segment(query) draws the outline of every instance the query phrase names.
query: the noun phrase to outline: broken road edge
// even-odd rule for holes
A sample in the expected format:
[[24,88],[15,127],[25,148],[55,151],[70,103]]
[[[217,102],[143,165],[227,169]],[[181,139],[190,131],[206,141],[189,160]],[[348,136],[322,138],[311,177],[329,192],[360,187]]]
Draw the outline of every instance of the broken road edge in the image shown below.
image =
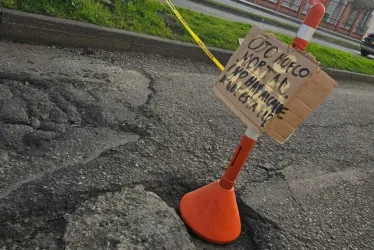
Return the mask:
[[[117,29],[104,27],[92,24],[66,19],[2,8],[0,18],[0,39],[13,41],[33,43],[50,46],[55,45],[77,47],[87,47],[113,51],[118,51],[154,53],[164,56],[178,58],[189,59],[193,61],[210,62],[209,58],[205,54],[197,45],[191,43],[181,42],[133,32]],[[337,80],[350,80],[370,83],[374,84],[374,75],[367,75],[341,70],[326,68],[322,69],[332,77]],[[217,48],[210,47],[208,48],[220,62],[226,64],[234,52],[227,50]]]

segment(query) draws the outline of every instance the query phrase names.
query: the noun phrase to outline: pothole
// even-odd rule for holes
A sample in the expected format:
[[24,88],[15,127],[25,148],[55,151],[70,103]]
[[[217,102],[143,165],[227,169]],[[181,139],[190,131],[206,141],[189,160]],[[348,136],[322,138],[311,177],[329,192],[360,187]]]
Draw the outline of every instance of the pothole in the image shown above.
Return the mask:
[[[196,235],[187,227],[188,232],[193,240],[197,249],[204,249],[208,250],[213,249],[244,249],[253,250],[262,249],[256,241],[256,235],[261,235],[263,233],[262,228],[256,225],[265,223],[267,225],[269,224],[273,229],[274,225],[270,225],[268,221],[264,217],[262,221],[258,221],[258,214],[252,210],[248,210],[248,207],[238,198],[238,203],[242,224],[242,231],[239,238],[231,244],[223,245],[218,245],[207,242],[203,240]],[[179,216],[179,203],[182,197],[189,192],[193,191],[209,183],[199,183],[187,180],[189,178],[182,178],[176,179],[174,178],[165,180],[165,182],[158,181],[158,182],[149,183],[145,186],[146,190],[154,192],[166,202],[171,207],[175,209]],[[250,223],[248,222],[248,218],[253,221]],[[247,216],[249,212],[251,216]],[[257,219],[252,219],[253,216]]]
[[158,12],[158,15],[161,16],[165,23],[167,27],[169,27],[173,33],[173,34],[181,36],[184,32],[184,28],[180,25],[178,21],[173,18],[169,13],[162,12]]
[[143,186],[137,186],[134,188],[125,188],[118,192],[114,193],[107,193],[91,200],[88,200],[67,218],[68,222],[64,239],[66,243],[66,249],[101,249],[105,246],[114,249],[124,250],[129,249],[155,249],[160,247],[171,250],[180,248],[187,249],[195,249],[195,248],[182,222],[172,208],[168,206],[156,194],[144,190]]

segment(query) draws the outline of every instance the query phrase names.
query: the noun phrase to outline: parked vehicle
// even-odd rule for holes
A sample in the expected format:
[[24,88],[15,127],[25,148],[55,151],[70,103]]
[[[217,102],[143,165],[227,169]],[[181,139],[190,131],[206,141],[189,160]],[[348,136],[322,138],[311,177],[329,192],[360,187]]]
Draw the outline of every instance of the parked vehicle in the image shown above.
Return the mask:
[[361,49],[361,53],[363,56],[374,55],[374,32],[370,32],[372,33],[367,33],[363,40],[362,40],[360,45]]

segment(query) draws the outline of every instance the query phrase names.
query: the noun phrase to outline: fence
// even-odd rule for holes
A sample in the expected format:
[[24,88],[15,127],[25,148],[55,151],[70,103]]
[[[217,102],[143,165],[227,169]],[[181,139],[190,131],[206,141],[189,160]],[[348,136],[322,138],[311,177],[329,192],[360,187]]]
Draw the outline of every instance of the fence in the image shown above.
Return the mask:
[[372,11],[368,10],[365,10],[355,30],[355,33],[360,34],[365,34],[366,30],[370,20],[371,20],[372,16]]
[[347,3],[345,0],[332,0],[328,6],[327,6],[325,15],[323,19],[324,22],[335,25],[337,24],[342,14]]
[[343,28],[350,30],[352,26],[353,25],[356,18],[359,13],[359,9],[354,7],[353,8],[349,13],[345,19],[345,20],[342,25]]
[[286,7],[295,11],[298,11],[301,5],[302,1],[303,0],[284,0],[282,4],[282,6]]

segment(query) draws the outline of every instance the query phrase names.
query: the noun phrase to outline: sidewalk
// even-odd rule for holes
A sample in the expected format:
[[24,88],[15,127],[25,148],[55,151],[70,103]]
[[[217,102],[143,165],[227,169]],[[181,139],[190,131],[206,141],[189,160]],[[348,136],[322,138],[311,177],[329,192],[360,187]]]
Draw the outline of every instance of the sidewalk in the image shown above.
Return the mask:
[[[239,13],[234,12],[224,8],[215,6],[206,1],[188,0],[190,1],[182,0],[173,0],[173,2],[176,6],[188,9],[208,15],[231,21],[238,22],[246,23],[260,27],[261,29],[276,33],[287,35],[292,37],[296,35],[297,29],[297,25],[293,23],[296,28],[294,31],[289,28],[280,27],[273,24],[269,24],[264,20],[255,20],[251,18]],[[326,39],[319,38],[314,36],[311,41],[318,44],[335,49],[343,51],[348,52],[354,55],[359,55],[359,51],[357,51],[358,48],[354,48],[348,46],[340,45]],[[224,0],[234,4],[239,5],[244,11],[251,12],[258,14],[248,7],[233,2],[229,0]],[[263,15],[271,16],[267,18],[275,18],[266,13]],[[358,47],[357,44],[354,46]]]
[[[296,18],[275,11],[252,3],[245,0],[216,0],[212,1],[206,0],[191,0],[187,1],[183,0],[172,0],[178,5],[186,8],[193,7],[193,4],[197,4],[210,7],[219,10],[239,16],[242,16],[252,20],[256,20],[251,17],[243,15],[243,13],[239,13],[229,7],[236,9],[256,15],[268,19],[274,20],[274,22],[269,23],[268,20],[262,19],[262,25],[265,24],[271,25],[280,29],[295,32],[302,21]],[[315,35],[325,41],[331,42],[328,38],[334,39],[341,38],[347,43],[353,46],[359,46],[359,41],[350,37],[337,33],[321,27],[319,27]],[[224,8],[225,5],[230,8]],[[281,32],[287,35],[287,32]],[[206,8],[205,11],[209,11]]]

